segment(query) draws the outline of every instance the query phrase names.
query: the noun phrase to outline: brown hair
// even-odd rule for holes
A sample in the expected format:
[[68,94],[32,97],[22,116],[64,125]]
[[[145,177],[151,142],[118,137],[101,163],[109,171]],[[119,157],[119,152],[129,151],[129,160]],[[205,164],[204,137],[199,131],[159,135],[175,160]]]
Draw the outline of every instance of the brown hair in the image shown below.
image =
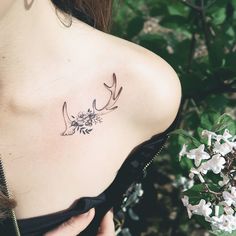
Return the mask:
[[[111,23],[112,9],[112,0],[56,0],[51,0],[54,5],[59,9],[66,14],[73,16],[82,21],[102,31],[107,32],[109,31]],[[5,187],[1,186],[0,187],[0,221],[10,216],[10,210],[16,207],[16,203],[14,199],[10,199],[3,189]],[[0,174],[0,178],[2,177]]]
[[53,4],[57,7],[62,11],[77,18],[78,19],[98,29],[106,32],[109,31],[111,23],[112,9],[112,0],[51,0]]

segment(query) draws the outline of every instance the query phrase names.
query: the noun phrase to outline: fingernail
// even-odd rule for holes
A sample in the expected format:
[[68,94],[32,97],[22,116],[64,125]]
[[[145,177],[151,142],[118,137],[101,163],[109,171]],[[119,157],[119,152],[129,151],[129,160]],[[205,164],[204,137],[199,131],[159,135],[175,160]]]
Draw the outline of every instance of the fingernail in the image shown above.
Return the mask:
[[86,213],[86,217],[87,216],[92,212],[94,208],[92,208]]
[[114,212],[113,207],[109,210],[113,213]]

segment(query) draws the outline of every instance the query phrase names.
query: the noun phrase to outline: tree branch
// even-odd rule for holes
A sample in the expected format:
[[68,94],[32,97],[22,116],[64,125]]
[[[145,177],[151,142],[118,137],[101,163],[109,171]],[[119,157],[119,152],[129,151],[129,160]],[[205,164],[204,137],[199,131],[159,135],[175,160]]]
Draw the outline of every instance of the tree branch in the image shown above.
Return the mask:
[[210,48],[210,39],[208,27],[207,25],[205,11],[204,0],[201,0],[201,12],[200,10],[202,24],[204,36],[205,37],[205,41],[208,53],[209,56]]
[[196,41],[195,32],[192,32],[192,36],[190,46],[189,58],[188,60],[187,71],[189,72],[191,67],[195,51]]
[[223,84],[224,85],[220,85],[214,88],[203,91],[197,91],[193,94],[189,94],[185,95],[185,98],[191,99],[192,98],[196,100],[202,100],[210,94],[215,94],[230,93],[234,93],[236,92],[236,88],[232,88],[231,86]]
[[192,3],[191,1],[187,0],[182,0],[182,3],[186,5],[195,10],[200,11],[202,10],[200,6],[199,8],[199,6]]

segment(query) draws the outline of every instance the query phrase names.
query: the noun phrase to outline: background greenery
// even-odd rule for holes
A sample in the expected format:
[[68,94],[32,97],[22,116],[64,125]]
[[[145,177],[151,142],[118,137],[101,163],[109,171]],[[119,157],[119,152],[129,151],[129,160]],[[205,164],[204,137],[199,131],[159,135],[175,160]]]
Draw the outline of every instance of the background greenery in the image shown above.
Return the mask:
[[[115,1],[115,7],[113,21],[112,34],[136,43],[149,49],[163,58],[173,67],[178,74],[181,81],[183,92],[183,108],[179,128],[186,130],[188,134],[198,137],[203,129],[210,129],[220,115],[226,113],[235,119],[236,115],[236,40],[236,0],[230,0],[123,0]],[[189,161],[180,164],[177,158],[182,144],[186,142],[186,137],[182,135],[173,135],[168,142],[168,146],[156,160],[144,183],[144,198],[135,208],[135,212],[139,215],[140,221],[132,221],[126,222],[133,236],[143,235],[154,236],[171,235],[176,236],[181,235],[209,235],[206,225],[198,217],[188,221],[187,213],[180,200],[181,185],[179,180],[180,176],[188,176]]]

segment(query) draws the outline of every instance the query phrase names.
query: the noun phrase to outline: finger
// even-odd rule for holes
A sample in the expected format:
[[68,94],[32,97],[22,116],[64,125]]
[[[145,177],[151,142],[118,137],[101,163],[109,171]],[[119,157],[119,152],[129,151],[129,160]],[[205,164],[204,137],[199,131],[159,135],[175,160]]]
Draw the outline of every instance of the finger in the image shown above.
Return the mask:
[[115,235],[115,228],[113,218],[113,213],[111,210],[107,212],[105,216],[104,216],[99,228],[98,235],[96,236],[111,236]]
[[74,216],[67,221],[63,223],[57,228],[45,234],[44,236],[75,236],[77,235],[85,229],[90,223],[94,217],[95,213],[95,209],[93,208],[87,212],[78,216]]

